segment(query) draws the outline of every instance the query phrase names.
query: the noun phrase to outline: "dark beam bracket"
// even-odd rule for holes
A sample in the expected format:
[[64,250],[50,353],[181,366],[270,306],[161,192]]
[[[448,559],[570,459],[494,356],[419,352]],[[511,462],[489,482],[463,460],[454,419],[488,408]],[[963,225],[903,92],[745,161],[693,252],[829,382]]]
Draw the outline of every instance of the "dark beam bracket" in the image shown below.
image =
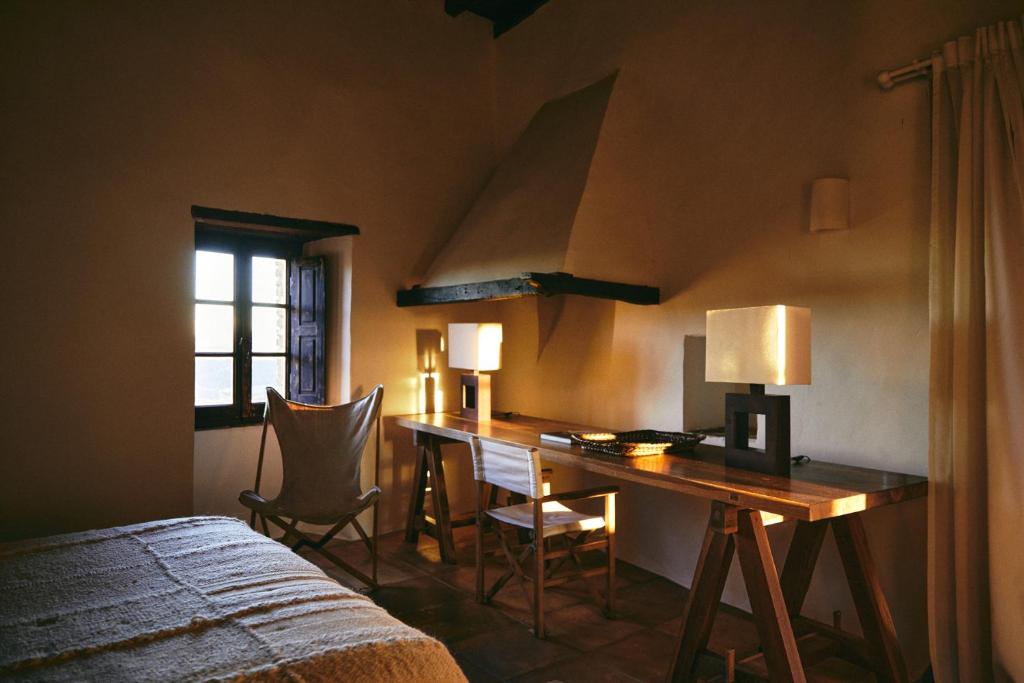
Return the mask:
[[303,242],[332,237],[355,235],[360,235],[359,227],[351,225],[325,221],[284,217],[266,214],[261,214],[212,208],[193,205],[191,211],[194,221],[208,230],[228,232],[235,234],[244,234]]
[[655,287],[620,283],[576,277],[565,272],[539,273],[530,272],[514,278],[436,287],[418,287],[397,291],[396,304],[401,307],[519,298],[525,296],[538,295],[551,296],[568,294],[615,300],[641,305],[655,305],[660,303],[660,290]]

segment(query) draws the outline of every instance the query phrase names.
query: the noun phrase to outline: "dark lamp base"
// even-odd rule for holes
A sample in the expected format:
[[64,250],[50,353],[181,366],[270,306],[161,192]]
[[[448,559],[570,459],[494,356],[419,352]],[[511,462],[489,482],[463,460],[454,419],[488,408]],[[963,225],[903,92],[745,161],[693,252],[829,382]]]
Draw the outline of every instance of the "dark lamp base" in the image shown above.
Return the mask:
[[[726,393],[726,449],[725,460],[727,466],[768,474],[790,477],[790,419],[789,396],[765,395],[763,385],[751,385],[751,394]],[[763,451],[749,447],[749,418],[750,414],[764,414],[766,424],[765,447]]]
[[461,401],[460,406],[460,416],[464,418],[483,422],[491,420],[491,379],[489,375],[479,374],[462,374],[460,382]]

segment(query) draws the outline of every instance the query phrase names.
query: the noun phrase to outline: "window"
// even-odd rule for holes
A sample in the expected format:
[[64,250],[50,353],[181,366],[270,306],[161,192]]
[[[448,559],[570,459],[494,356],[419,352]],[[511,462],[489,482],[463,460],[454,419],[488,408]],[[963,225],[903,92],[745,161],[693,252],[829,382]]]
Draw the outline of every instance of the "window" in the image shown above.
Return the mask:
[[325,267],[323,257],[301,258],[302,242],[322,237],[358,234],[358,229],[350,226],[192,207],[196,223],[195,278],[195,424],[197,429],[257,423],[262,420],[267,386],[287,397],[305,403],[324,403],[325,386]]
[[197,426],[223,426],[258,421],[262,415],[267,387],[273,387],[283,395],[288,395],[287,366],[289,348],[288,281],[289,260],[295,256],[293,245],[268,243],[242,237],[220,239],[197,239],[195,258],[195,401]]

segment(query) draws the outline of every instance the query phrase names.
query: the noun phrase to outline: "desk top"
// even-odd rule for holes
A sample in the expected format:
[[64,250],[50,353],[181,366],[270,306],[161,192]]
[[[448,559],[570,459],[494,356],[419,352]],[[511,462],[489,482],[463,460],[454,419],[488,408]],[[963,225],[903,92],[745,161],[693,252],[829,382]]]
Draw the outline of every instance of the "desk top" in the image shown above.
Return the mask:
[[663,455],[628,458],[585,451],[578,447],[543,441],[538,436],[543,432],[568,431],[614,431],[589,426],[524,416],[518,416],[481,423],[460,417],[456,412],[397,416],[397,423],[406,428],[464,442],[478,436],[539,450],[542,460],[595,472],[619,479],[660,487],[740,507],[756,509],[794,519],[813,521],[835,517],[927,495],[927,479],[923,477],[813,460],[809,464],[793,465],[791,478],[763,474],[724,466],[724,448],[699,444],[691,455]]

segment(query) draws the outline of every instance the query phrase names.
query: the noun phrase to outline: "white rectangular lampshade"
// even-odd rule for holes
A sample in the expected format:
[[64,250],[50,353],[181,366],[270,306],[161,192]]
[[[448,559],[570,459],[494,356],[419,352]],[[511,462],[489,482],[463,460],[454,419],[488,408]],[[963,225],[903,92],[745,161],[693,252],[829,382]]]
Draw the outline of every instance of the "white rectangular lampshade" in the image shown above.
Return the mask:
[[707,311],[706,354],[706,381],[757,384],[788,385],[811,384],[811,313],[809,308],[780,305]]
[[502,324],[498,323],[453,323],[448,325],[448,364],[450,368],[478,371],[492,371],[501,369]]

